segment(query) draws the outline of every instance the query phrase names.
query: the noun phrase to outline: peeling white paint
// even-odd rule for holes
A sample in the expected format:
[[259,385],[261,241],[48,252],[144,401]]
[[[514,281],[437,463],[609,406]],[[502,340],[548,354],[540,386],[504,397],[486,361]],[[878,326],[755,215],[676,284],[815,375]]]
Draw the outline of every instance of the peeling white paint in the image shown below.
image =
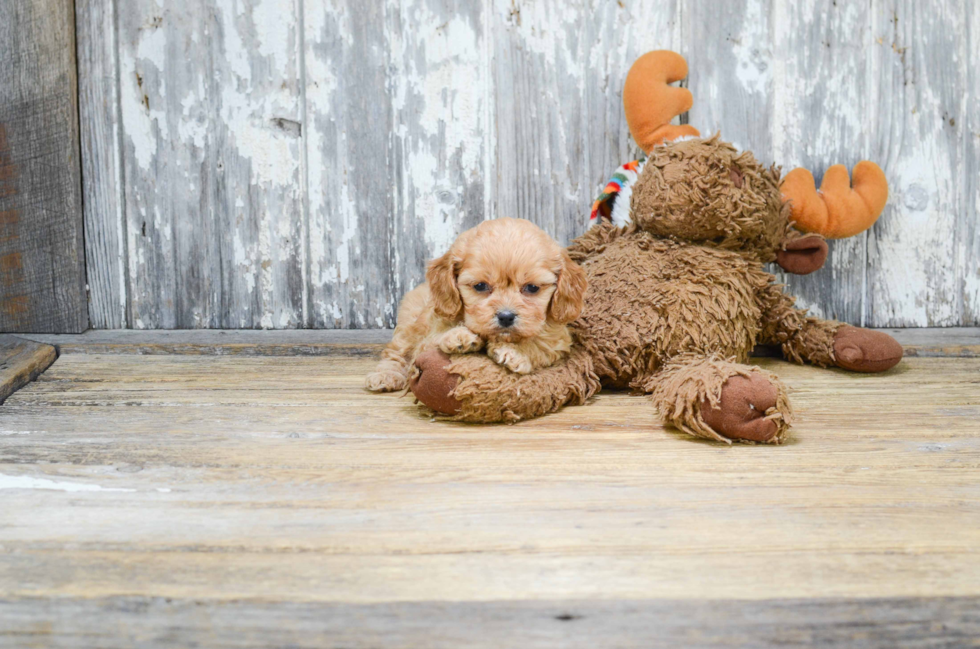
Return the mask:
[[[165,111],[161,109],[158,101],[150,102],[149,97],[152,92],[154,99],[164,100],[166,96],[166,86],[162,72],[166,63],[166,38],[163,30],[142,30],[135,54],[124,48],[120,54],[121,111],[125,136],[129,139],[138,164],[145,171],[149,171],[160,142],[168,140],[170,135]],[[158,85],[153,88],[149,87],[152,79],[158,80]]]
[[956,179],[947,150],[939,144],[936,137],[924,137],[908,144],[913,148],[888,168],[891,191],[882,226],[875,230],[876,263],[891,271],[874,275],[872,287],[876,295],[877,317],[902,326],[924,323],[934,326],[949,326],[959,324],[954,284],[951,277],[942,271],[948,267],[955,230],[955,213]]
[[[407,185],[396,203],[402,219],[417,222],[422,235],[421,245],[407,242],[406,249],[420,247],[425,257],[430,258],[446,252],[462,229],[461,222],[472,221],[471,206],[464,203],[466,187],[458,182],[457,172],[468,178],[483,180],[486,144],[489,134],[486,105],[493,102],[487,93],[486,49],[480,27],[471,23],[470,16],[434,14],[426,3],[419,3],[406,19],[406,32],[393,46],[396,61],[400,66],[394,79],[393,112],[396,117],[396,137],[406,153],[402,173]],[[411,286],[398,286],[402,292]],[[453,167],[446,163],[452,157]]]
[[[828,165],[868,157],[881,161],[892,184],[892,201],[869,241],[868,262],[856,269],[864,244],[838,244],[822,276],[806,282],[843,282],[867,301],[870,324],[955,324],[980,318],[980,247],[968,238],[968,209],[980,202],[980,185],[974,179],[980,118],[971,117],[968,88],[977,86],[959,13],[916,11],[908,0],[897,3],[898,29],[884,4],[746,1],[735,15],[698,3],[612,3],[589,6],[552,0],[520,0],[447,8],[425,0],[385,0],[379,24],[366,26],[351,4],[304,2],[302,21],[297,0],[223,0],[185,10],[201,20],[183,22],[167,12],[163,29],[146,19],[162,11],[154,0],[120,4],[119,79],[122,155],[129,160],[125,175],[129,257],[112,271],[127,274],[118,305],[132,313],[137,327],[164,327],[176,301],[195,325],[208,326],[218,294],[240,327],[290,327],[304,322],[307,305],[317,324],[380,326],[394,317],[395,301],[422,273],[418,261],[446,250],[466,223],[518,211],[565,235],[564,215],[586,213],[594,190],[631,152],[618,96],[625,73],[635,57],[652,48],[688,49],[695,102],[691,123],[706,133],[717,128],[761,157],[789,168],[809,164],[818,177]],[[356,115],[349,115],[361,82],[381,65],[384,87],[377,97],[392,118],[386,146],[372,152],[355,139]],[[376,174],[378,191],[387,193],[386,214],[369,213],[355,187],[364,173]],[[290,303],[296,272],[303,274],[303,305]],[[383,219],[390,223],[388,240],[364,231]],[[174,296],[189,284],[211,294]],[[191,264],[202,282],[180,282]],[[220,238],[221,262],[205,257],[220,246],[204,236]],[[303,121],[301,134],[274,120]],[[705,43],[691,51],[688,41],[693,33]],[[955,129],[939,118],[947,110],[957,122]],[[980,11],[965,16],[975,33]],[[526,114],[514,114],[510,100],[519,100]],[[845,281],[857,271],[868,283]],[[300,89],[300,66],[306,66],[306,85]],[[364,266],[382,258],[390,267]],[[231,213],[228,229],[219,219]]]
[[759,0],[746,2],[739,38],[732,48],[736,59],[736,76],[747,92],[768,95],[771,90],[771,74],[770,63],[772,58],[770,49],[764,45],[770,43],[768,20],[764,12],[770,5]]

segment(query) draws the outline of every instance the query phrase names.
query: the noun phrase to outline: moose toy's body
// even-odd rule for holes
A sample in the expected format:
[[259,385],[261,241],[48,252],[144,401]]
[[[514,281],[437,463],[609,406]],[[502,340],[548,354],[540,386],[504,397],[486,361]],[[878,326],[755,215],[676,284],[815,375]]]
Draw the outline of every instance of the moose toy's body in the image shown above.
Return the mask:
[[797,309],[763,264],[775,261],[791,272],[811,272],[821,266],[828,251],[822,236],[806,235],[795,229],[795,222],[811,223],[810,230],[829,234],[850,233],[869,227],[883,207],[888,188],[878,167],[860,162],[854,173],[854,189],[837,168],[825,175],[822,198],[815,193],[809,173],[798,169],[780,184],[780,169],[762,167],[749,152],[740,152],[717,137],[703,139],[689,127],[669,126],[669,116],[690,106],[689,92],[665,85],[686,75],[686,64],[675,53],[659,52],[646,55],[635,65],[623,96],[632,132],[649,156],[623,167],[593,207],[593,227],[569,246],[570,256],[586,270],[589,286],[582,315],[572,326],[578,346],[566,361],[528,376],[513,375],[481,356],[447,357],[434,352],[420,356],[413,391],[424,404],[464,421],[512,421],[544,414],[570,402],[581,402],[604,385],[650,393],[663,420],[693,435],[724,441],[780,442],[784,437],[792,416],[785,389],[774,375],[744,363],[756,343],[780,344],[786,359],[860,371],[883,371],[902,357],[901,347],[887,335],[812,317]]

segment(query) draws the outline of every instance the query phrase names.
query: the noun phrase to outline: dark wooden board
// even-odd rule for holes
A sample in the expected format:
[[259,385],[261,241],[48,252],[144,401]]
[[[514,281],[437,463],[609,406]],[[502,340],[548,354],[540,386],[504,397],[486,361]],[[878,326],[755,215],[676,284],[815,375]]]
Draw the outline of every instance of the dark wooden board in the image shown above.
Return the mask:
[[283,330],[279,331],[229,330],[168,330],[146,331],[124,330],[91,330],[81,335],[31,335],[30,339],[57,346],[62,353],[70,354],[213,355],[272,356],[378,356],[391,338],[392,330]]
[[88,328],[83,247],[73,0],[6,0],[0,4],[0,332],[79,332]]
[[[277,356],[345,355],[361,356],[378,354],[391,338],[392,330],[292,330],[270,331],[238,330],[169,330],[147,331],[123,330],[91,330],[79,335],[29,335],[29,339],[57,346],[61,353],[105,354],[110,353],[160,355],[167,354]],[[941,357],[980,357],[980,327],[956,328],[884,329],[904,346],[906,356]],[[781,354],[776,346],[758,346],[754,355],[761,357],[777,357]]]
[[850,649],[952,647],[974,647],[980,632],[980,597],[879,599],[713,600],[417,602],[374,604],[302,603],[257,601],[226,601],[136,597],[117,597],[97,599],[0,599],[0,613],[6,631],[0,631],[0,647],[141,647],[208,646],[216,649],[253,647],[334,648],[484,647],[494,649],[509,647],[616,648],[779,648],[844,647]]
[[47,344],[39,343],[8,335],[0,334],[0,405],[4,402],[9,396],[28,383],[34,380],[56,360],[57,354],[55,347]]

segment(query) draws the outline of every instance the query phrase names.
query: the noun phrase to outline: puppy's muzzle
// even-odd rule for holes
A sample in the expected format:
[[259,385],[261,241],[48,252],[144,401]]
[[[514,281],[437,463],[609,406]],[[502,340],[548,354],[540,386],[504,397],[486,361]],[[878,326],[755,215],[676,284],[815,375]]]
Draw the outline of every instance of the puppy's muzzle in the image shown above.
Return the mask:
[[496,313],[496,320],[500,327],[505,328],[509,328],[513,326],[517,318],[517,314],[509,310],[501,310]]

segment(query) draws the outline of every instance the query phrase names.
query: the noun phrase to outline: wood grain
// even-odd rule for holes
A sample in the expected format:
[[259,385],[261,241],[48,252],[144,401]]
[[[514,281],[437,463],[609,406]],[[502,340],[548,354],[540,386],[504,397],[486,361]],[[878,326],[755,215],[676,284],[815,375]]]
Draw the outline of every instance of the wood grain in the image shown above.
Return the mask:
[[980,631],[975,612],[980,602],[977,598],[902,598],[837,600],[815,599],[746,601],[742,600],[498,601],[472,603],[410,602],[359,605],[316,603],[166,599],[133,596],[93,599],[32,599],[0,600],[0,612],[10,630],[6,636],[0,632],[0,647],[40,646],[126,648],[136,645],[152,649],[205,642],[216,649],[268,646],[320,649],[324,647],[373,648],[498,648],[505,647],[547,648],[644,647],[655,649],[759,648],[806,649],[816,646],[840,646],[855,649],[893,649],[905,647],[969,646]]
[[493,3],[494,92],[495,136],[496,216],[528,219],[538,224],[564,245],[584,231],[596,181],[587,176],[587,119],[584,81],[589,58],[585,33],[588,16],[584,2],[518,0],[511,3]]
[[120,97],[124,139],[123,148],[130,285],[130,320],[135,328],[289,328],[303,325],[304,199],[302,173],[300,42],[297,2],[264,3],[217,0],[163,10],[154,0],[119,4]]
[[[276,331],[210,330],[178,331],[90,330],[80,335],[62,335],[26,334],[27,339],[56,346],[61,353],[106,354],[172,354],[282,356],[350,355],[363,356],[377,355],[391,339],[392,330],[290,330]],[[919,328],[915,329],[883,329],[903,346],[906,356],[939,357],[980,357],[980,328]],[[777,346],[756,346],[754,355],[760,357],[781,358],[781,352]]]
[[[310,632],[301,647],[343,625],[346,635],[329,646],[378,646],[377,632],[413,644],[456,646],[467,633],[478,646],[508,646],[509,632],[533,631],[534,646],[568,646],[565,624],[582,623],[571,646],[594,646],[597,634],[618,630],[624,646],[646,646],[652,621],[666,615],[664,638],[691,638],[685,646],[812,645],[819,637],[853,646],[953,644],[975,630],[980,568],[980,492],[976,486],[979,359],[908,359],[884,375],[861,375],[762,361],[791,387],[798,422],[787,446],[724,446],[698,441],[659,426],[647,398],[605,392],[587,405],[512,426],[476,426],[429,420],[407,398],[369,394],[359,386],[373,359],[309,357],[271,358],[68,354],[3,405],[0,487],[5,493],[0,546],[0,613],[14,631],[0,642],[82,642],[97,621],[123,638],[141,628],[148,646],[170,639],[252,647],[274,632]],[[238,614],[239,631],[230,637],[228,621]]]
[[[871,76],[871,60],[865,53],[880,46],[874,41],[871,29],[872,5],[864,3],[831,3],[813,2],[775,3],[773,21],[778,27],[774,38],[772,91],[772,129],[774,161],[783,167],[785,173],[796,167],[810,168],[819,184],[826,168],[833,164],[843,164],[850,170],[861,159],[874,159],[870,147],[872,113],[876,110],[875,97],[865,80]],[[862,325],[868,320],[864,312],[867,277],[867,235],[863,233],[849,239],[829,242],[830,252],[823,270],[808,277],[779,272],[779,278],[798,299],[798,305],[821,317]]]
[[[966,51],[964,2],[939,0],[920,2],[895,0],[885,3],[873,16],[872,25],[876,46],[871,53],[873,69],[870,86],[877,93],[876,110],[871,121],[872,157],[882,162],[891,187],[889,203],[879,221],[869,233],[868,308],[870,322],[896,326],[950,326],[962,323],[962,286],[957,283],[957,222],[962,218],[975,223],[978,214],[965,212],[960,177],[966,73],[967,65],[977,65],[977,56]],[[969,262],[961,257],[958,262],[962,266]]]
[[89,314],[91,326],[97,329],[121,329],[132,325],[128,317],[129,296],[128,257],[121,141],[122,127],[120,118],[118,50],[115,3],[110,0],[75,0],[76,16],[80,128],[86,265],[89,291]]
[[584,89],[587,117],[583,130],[589,194],[586,202],[580,209],[578,227],[583,229],[593,199],[598,195],[614,171],[625,162],[636,159],[640,152],[630,136],[623,109],[622,91],[627,73],[635,60],[648,51],[663,49],[676,50],[681,47],[680,30],[680,8],[683,3],[676,0],[652,3],[625,3],[592,0],[586,4],[585,45],[588,54]]
[[83,241],[73,3],[69,0],[13,0],[0,6],[0,193],[0,332],[79,332],[88,328]]
[[392,100],[388,90],[388,49],[385,4],[378,2],[365,3],[354,0],[331,0],[327,2],[305,2],[304,22],[306,112],[309,125],[306,143],[309,166],[309,325],[330,328],[383,328],[394,321],[396,297],[392,287],[391,242],[394,237],[392,191],[389,175],[392,125]]
[[[492,16],[489,4],[464,0],[442,0],[435,2],[407,2],[392,0],[386,4],[390,86],[392,97],[393,126],[390,167],[394,191],[390,221],[392,288],[397,298],[424,280],[425,263],[447,251],[459,233],[493,217],[495,206],[490,199],[494,194],[493,159],[494,141],[492,73],[490,57]],[[388,312],[384,321],[394,323],[393,312]]]
[[718,3],[693,1],[681,4],[681,53],[687,58],[690,71],[688,85],[695,99],[690,115],[690,122],[706,137],[720,131],[723,138],[741,148],[751,150],[760,161],[767,165],[773,160],[771,118],[774,99],[773,74],[772,11],[776,0],[737,0],[732,2]]
[[[870,4],[749,0],[723,4],[680,0],[666,2],[390,0],[363,5],[343,0],[301,3],[297,0],[220,0],[157,12],[153,0],[119,4],[119,34],[110,39],[112,0],[79,2],[79,56],[83,66],[83,134],[87,139],[86,212],[93,323],[100,327],[391,328],[400,296],[421,279],[425,261],[446,249],[457,233],[484,218],[511,216],[533,219],[563,243],[583,232],[591,200],[616,167],[636,155],[622,116],[620,87],[631,62],[648,49],[673,48],[689,58],[695,105],[687,119],[707,135],[716,131],[768,163],[809,167],[819,179],[828,166],[868,158],[881,162],[892,185],[890,206],[870,234],[832,244],[828,267],[809,277],[783,277],[802,304],[820,315],[869,326],[968,326],[980,323],[980,200],[980,102],[976,101],[978,8],[965,0],[876,0]],[[124,182],[114,181],[113,136],[122,142]],[[119,56],[119,91],[113,84],[113,47]]]
[[957,216],[957,253],[953,261],[957,273],[962,282],[962,308],[961,325],[974,326],[980,323],[980,65],[976,61],[976,54],[980,49],[980,5],[970,1],[965,5],[966,13],[963,23],[965,29],[966,85],[962,100],[963,112],[961,135],[963,154],[961,192],[963,212]]
[[[391,339],[392,330],[286,330],[264,331],[242,330],[169,330],[157,331],[115,330],[109,331],[92,330],[80,335],[28,336],[31,340],[56,346],[62,354],[129,354],[152,355],[187,354],[198,355],[295,356],[338,356],[379,357],[383,348]],[[980,335],[976,341],[977,351],[980,355]]]
[[30,382],[34,380],[54,362],[57,356],[56,347],[31,341],[5,334],[0,334],[0,406],[12,394]]

